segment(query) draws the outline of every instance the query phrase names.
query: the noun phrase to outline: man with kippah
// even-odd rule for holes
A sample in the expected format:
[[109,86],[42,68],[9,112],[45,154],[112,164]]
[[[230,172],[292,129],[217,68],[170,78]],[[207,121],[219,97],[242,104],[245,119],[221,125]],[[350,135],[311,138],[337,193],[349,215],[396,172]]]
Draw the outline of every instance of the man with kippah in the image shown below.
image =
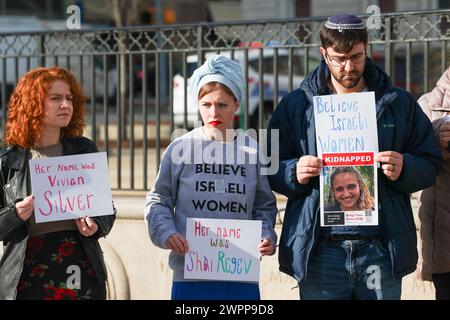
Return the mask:
[[[268,177],[274,191],[286,195],[288,199],[279,248],[280,270],[292,276],[299,282],[300,299],[400,299],[402,277],[414,271],[417,263],[417,248],[416,229],[410,202],[410,194],[433,184],[442,159],[434,137],[431,124],[410,93],[393,86],[390,77],[367,58],[368,33],[362,20],[354,15],[340,14],[330,17],[320,32],[322,61],[319,66],[304,79],[299,88],[284,97],[275,111],[269,124],[269,130],[278,129],[280,138],[279,145],[280,168],[277,174]],[[379,211],[379,224],[375,226],[344,226],[320,227],[320,204],[319,177],[323,161],[317,157],[313,104],[313,96],[353,93],[366,91],[375,91],[379,152],[374,159],[379,163],[378,177]]]

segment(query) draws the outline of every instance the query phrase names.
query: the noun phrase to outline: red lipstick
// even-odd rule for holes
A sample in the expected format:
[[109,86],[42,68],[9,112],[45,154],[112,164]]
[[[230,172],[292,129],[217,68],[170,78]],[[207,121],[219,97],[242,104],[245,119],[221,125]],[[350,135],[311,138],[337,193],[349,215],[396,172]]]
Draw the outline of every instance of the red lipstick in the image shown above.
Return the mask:
[[223,122],[216,120],[215,121],[211,121],[207,124],[214,126],[217,126],[221,124]]

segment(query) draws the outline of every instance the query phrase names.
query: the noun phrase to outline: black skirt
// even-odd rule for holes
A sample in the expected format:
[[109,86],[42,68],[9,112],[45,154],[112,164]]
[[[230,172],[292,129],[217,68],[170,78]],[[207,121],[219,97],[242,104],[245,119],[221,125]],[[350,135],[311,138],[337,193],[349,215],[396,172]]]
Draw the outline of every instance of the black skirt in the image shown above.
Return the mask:
[[38,236],[30,237],[28,240],[23,269],[17,288],[17,300],[83,300],[87,299],[106,300],[106,284],[98,282],[95,272],[82,246],[79,236],[79,232],[77,231],[64,231],[54,232]]

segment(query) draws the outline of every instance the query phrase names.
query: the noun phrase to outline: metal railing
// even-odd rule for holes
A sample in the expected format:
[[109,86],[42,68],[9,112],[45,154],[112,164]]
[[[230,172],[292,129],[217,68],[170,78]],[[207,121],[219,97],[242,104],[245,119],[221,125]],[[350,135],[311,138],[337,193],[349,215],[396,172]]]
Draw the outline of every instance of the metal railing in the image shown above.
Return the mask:
[[[112,188],[119,190],[148,190],[154,180],[160,161],[162,152],[175,128],[192,126],[190,109],[186,93],[187,79],[195,67],[201,64],[209,52],[225,53],[241,62],[247,86],[240,114],[240,126],[245,129],[251,127],[265,127],[271,112],[286,93],[298,87],[303,77],[311,71],[320,59],[319,50],[319,31],[326,17],[283,20],[265,20],[225,23],[206,23],[183,25],[134,27],[118,29],[38,32],[0,34],[0,55],[1,127],[6,117],[8,97],[21,75],[33,67],[55,65],[70,68],[81,81],[88,97],[88,123],[86,134],[108,153],[109,164],[112,171]],[[410,91],[417,97],[433,88],[436,81],[446,68],[449,62],[450,18],[449,10],[380,14],[377,27],[370,29],[368,55],[389,73],[397,85]],[[363,20],[374,18],[364,15]]]

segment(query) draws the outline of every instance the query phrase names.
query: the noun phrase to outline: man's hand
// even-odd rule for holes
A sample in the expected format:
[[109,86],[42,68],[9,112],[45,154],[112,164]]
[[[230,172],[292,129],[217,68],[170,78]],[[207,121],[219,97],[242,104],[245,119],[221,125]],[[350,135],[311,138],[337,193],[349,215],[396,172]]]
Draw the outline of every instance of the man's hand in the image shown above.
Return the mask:
[[187,253],[189,248],[187,240],[184,237],[177,233],[170,236],[166,242],[166,246],[170,249],[176,253],[182,254]]
[[316,157],[307,155],[300,158],[296,165],[296,173],[297,179],[300,184],[307,184],[311,178],[319,175],[322,165],[322,160]]
[[403,163],[403,155],[397,152],[393,151],[384,151],[376,154],[374,160],[381,163],[381,167],[383,172],[390,181],[396,181],[400,175],[402,171]]

